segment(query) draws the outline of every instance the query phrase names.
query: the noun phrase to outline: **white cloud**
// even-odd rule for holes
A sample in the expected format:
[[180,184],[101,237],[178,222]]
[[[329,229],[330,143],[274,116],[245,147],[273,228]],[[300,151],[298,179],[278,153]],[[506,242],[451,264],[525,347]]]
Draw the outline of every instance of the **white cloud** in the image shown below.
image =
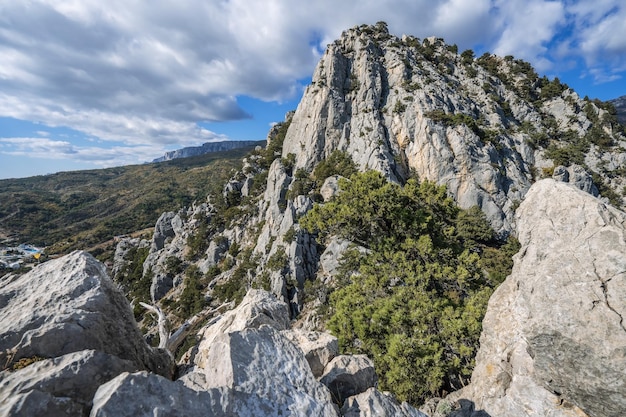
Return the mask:
[[531,62],[542,72],[550,68],[552,63],[547,55],[548,45],[553,39],[561,26],[566,24],[566,19],[564,5],[557,1],[533,0],[497,0],[498,24],[501,31],[493,52],[499,55],[513,55]]
[[608,81],[621,78],[617,73],[626,71],[626,6],[623,2],[603,0],[599,0],[591,5],[584,3],[572,6],[571,11],[575,15],[576,35],[571,41],[572,49],[578,48],[582,54],[590,70],[598,81]]
[[0,140],[0,154],[11,156],[25,156],[33,158],[60,160],[69,160],[91,164],[98,167],[106,167],[133,164],[139,164],[161,155],[165,152],[164,148],[157,149],[153,146],[116,146],[112,147],[84,146],[77,146],[68,141],[62,141],[43,138],[6,138]]

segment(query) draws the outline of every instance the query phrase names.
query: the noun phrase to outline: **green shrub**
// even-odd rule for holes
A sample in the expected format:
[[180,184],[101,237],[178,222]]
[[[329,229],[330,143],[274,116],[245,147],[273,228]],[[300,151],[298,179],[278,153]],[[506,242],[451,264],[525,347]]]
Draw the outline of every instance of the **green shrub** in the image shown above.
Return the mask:
[[335,150],[324,160],[318,163],[313,172],[313,177],[317,183],[317,186],[320,187],[325,179],[331,176],[336,175],[342,176],[348,178],[357,172],[356,166],[350,155],[346,152]]
[[[494,265],[496,259],[510,257],[510,251],[501,250],[484,216],[475,209],[466,212],[458,208],[446,193],[446,189],[429,182],[419,183],[411,178],[404,187],[387,182],[378,171],[352,175],[350,180],[340,180],[341,191],[334,200],[323,205],[317,205],[301,219],[300,225],[310,232],[316,232],[321,240],[330,235],[350,240],[367,248],[370,252],[347,251],[341,260],[340,273],[336,280],[337,286],[330,295],[328,327],[338,338],[342,352],[367,354],[375,361],[381,389],[390,390],[401,399],[417,405],[428,397],[459,388],[469,380],[474,363],[483,318],[488,299],[510,262]],[[482,259],[487,247],[491,262]]]
[[202,273],[197,266],[191,265],[186,269],[183,284],[184,288],[180,296],[175,305],[180,318],[187,319],[204,309],[208,304],[205,294],[207,282]]

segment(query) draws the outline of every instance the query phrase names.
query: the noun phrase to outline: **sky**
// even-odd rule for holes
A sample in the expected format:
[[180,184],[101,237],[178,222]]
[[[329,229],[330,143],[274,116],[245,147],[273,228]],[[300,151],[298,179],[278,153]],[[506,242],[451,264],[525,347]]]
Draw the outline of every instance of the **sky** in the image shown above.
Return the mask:
[[69,0],[0,0],[0,179],[42,175],[67,170],[90,169],[148,162],[170,150],[221,140],[264,140],[271,125],[284,119],[285,112],[295,109],[326,46],[352,26],[386,21],[391,34],[421,37],[438,36],[462,50],[473,49],[478,57],[485,52],[513,56],[530,62],[541,76],[558,77],[583,96],[606,100],[626,95],[626,3],[622,0],[341,0]]

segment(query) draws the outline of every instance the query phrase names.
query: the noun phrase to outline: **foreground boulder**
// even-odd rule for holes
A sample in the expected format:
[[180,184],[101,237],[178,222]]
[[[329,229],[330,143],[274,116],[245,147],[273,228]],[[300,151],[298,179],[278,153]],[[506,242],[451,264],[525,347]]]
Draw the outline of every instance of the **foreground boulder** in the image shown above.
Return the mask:
[[170,376],[172,371],[172,361],[166,352],[153,349],[147,345],[136,323],[128,301],[108,276],[103,265],[86,252],[78,251],[61,258],[44,263],[28,273],[8,282],[0,282],[0,363],[10,366],[23,358],[52,358],[88,349],[104,352],[132,362],[139,368]]
[[626,414],[626,329],[623,319],[626,315],[626,214],[569,185],[551,180],[542,180],[533,185],[517,213],[518,237],[522,246],[511,274],[490,299],[483,326],[476,366],[470,386],[449,396],[447,400],[460,399],[464,413],[456,412],[458,416],[475,416],[488,414],[492,417],[509,416],[620,416]]
[[4,371],[0,373],[0,415],[29,417],[36,416],[61,416],[84,415],[88,413],[91,407],[92,399],[99,385],[108,381],[123,372],[131,372],[137,369],[136,365],[130,361],[120,359],[115,356],[92,350],[87,350],[65,355],[57,358],[38,361],[14,372]]
[[75,252],[69,255],[42,264],[23,276],[4,278],[0,283],[0,361],[4,368],[0,373],[0,415],[21,416],[79,416],[88,414],[97,388],[121,373],[148,370],[169,377],[173,374],[173,360],[168,352],[152,348],[147,344],[138,328],[128,301],[107,275],[103,265],[86,252]]
[[289,313],[287,305],[268,292],[257,290],[250,290],[239,307],[226,314],[216,323],[202,331],[203,338],[198,347],[191,370],[180,379],[189,388],[205,391],[216,388],[225,387],[241,393],[255,395],[272,403],[272,413],[261,415],[328,416],[337,416],[337,409],[332,403],[330,393],[327,388],[316,380],[302,350],[293,343],[281,332],[289,328]]
[[344,402],[341,412],[344,417],[429,417],[404,402],[400,403],[394,399],[392,396],[382,393],[374,388],[370,388],[364,392],[349,398]]
[[101,386],[94,398],[94,404],[90,417],[178,417],[182,415],[187,417],[232,416],[264,416],[277,415],[275,407],[272,403],[253,394],[248,394],[232,390],[224,387],[201,391],[195,391],[178,382],[174,382],[159,376],[145,372],[131,374],[125,373],[106,384]]

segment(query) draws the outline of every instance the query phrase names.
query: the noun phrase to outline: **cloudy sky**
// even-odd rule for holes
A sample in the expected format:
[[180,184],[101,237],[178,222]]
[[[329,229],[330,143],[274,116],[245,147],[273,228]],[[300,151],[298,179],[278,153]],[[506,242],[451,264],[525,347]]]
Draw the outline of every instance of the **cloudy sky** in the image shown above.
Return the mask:
[[61,0],[0,0],[0,178],[31,176],[64,170],[85,169],[146,162],[162,155],[165,151],[217,140],[264,139],[271,123],[282,120],[285,112],[295,108],[326,45],[351,26],[387,21],[390,32],[397,35],[409,34],[422,38],[434,35],[458,45],[460,51],[471,48],[479,55],[486,51],[531,61],[541,75],[557,76],[582,95],[605,100],[626,94],[626,6],[623,0],[340,0]]

